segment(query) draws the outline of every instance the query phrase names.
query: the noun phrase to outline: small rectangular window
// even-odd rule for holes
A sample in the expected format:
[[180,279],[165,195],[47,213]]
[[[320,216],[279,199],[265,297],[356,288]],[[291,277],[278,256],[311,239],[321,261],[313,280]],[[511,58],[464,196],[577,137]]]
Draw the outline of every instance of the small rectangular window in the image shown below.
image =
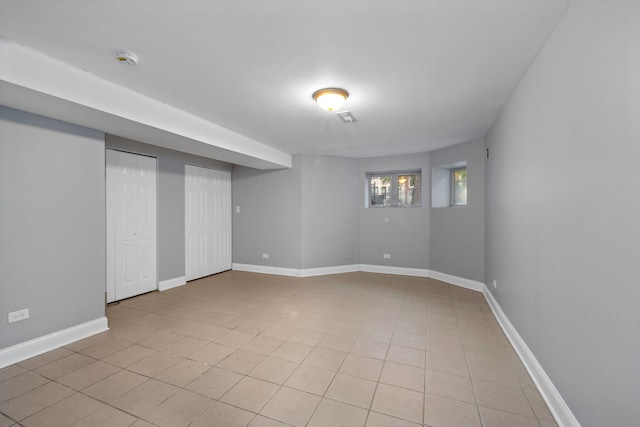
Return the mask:
[[450,172],[451,176],[450,180],[451,186],[451,206],[458,206],[467,204],[467,167],[453,169],[452,168]]
[[420,194],[421,194],[421,171],[409,171],[411,172],[389,173],[367,173],[369,196],[369,207],[417,207],[421,206]]

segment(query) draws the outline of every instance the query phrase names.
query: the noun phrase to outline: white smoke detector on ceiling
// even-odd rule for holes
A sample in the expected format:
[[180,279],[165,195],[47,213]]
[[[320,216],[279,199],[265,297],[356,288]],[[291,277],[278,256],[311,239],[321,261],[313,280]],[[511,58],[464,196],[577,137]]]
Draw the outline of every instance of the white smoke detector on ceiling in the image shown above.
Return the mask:
[[138,55],[131,51],[127,50],[117,50],[113,53],[115,53],[116,58],[119,62],[124,63],[131,65],[133,65],[137,64],[139,59]]

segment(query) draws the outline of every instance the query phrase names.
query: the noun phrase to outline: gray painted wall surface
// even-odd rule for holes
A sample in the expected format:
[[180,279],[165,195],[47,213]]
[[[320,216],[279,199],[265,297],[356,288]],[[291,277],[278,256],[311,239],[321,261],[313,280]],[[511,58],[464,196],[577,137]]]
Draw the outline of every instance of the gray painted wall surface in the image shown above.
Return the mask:
[[[364,263],[369,264],[416,268],[429,268],[429,196],[430,192],[429,153],[366,159],[356,159],[325,156],[295,155],[293,169],[277,171],[261,171],[235,166],[233,174],[233,205],[242,207],[240,214],[234,213],[234,262],[241,263],[300,269]],[[422,208],[365,208],[365,173],[369,171],[390,171],[423,169]],[[391,253],[391,259],[383,259],[383,253]],[[271,254],[269,259],[261,258],[264,252]]]
[[359,263],[359,208],[362,197],[362,189],[360,185],[358,159],[338,157],[303,155],[301,159],[302,181],[301,238],[301,268],[309,268],[355,264]]
[[[294,156],[292,169],[269,171],[263,171],[239,166],[235,166],[232,173],[233,223],[233,263],[273,266],[300,269],[301,253],[301,171],[300,156]],[[262,258],[263,253],[269,253],[269,259]],[[240,213],[235,213],[235,206],[240,206]]]
[[[100,132],[0,106],[0,349],[89,321],[103,317],[105,313],[105,172],[104,135]],[[31,319],[7,324],[7,313],[29,307]]]
[[640,180],[637,173],[640,156],[640,41],[639,32],[640,2],[619,0],[574,0],[549,41],[519,85],[487,138],[491,156],[487,164],[487,282],[496,279],[503,296],[492,290],[509,318],[526,342],[582,425],[586,427],[640,425],[640,286],[638,276],[638,261],[640,257]]
[[157,196],[158,211],[157,216],[158,238],[158,280],[163,281],[185,276],[185,184],[184,173],[186,164],[210,168],[230,172],[232,168],[230,164],[215,160],[176,151],[116,136],[106,134],[106,147],[134,153],[152,156],[157,158]]
[[[429,244],[430,157],[429,152],[417,154],[360,159],[360,263],[366,264],[424,269],[429,268]],[[365,173],[370,172],[376,172],[410,170],[422,169],[422,206],[413,208],[366,208],[364,194],[366,182]],[[382,258],[384,253],[390,253],[391,259]]]
[[478,281],[484,283],[484,253],[485,237],[484,233],[485,217],[485,140],[479,140],[441,149],[430,153],[431,168],[463,161],[467,161],[468,185],[468,204],[464,206],[431,208],[430,217],[430,269],[436,271]]

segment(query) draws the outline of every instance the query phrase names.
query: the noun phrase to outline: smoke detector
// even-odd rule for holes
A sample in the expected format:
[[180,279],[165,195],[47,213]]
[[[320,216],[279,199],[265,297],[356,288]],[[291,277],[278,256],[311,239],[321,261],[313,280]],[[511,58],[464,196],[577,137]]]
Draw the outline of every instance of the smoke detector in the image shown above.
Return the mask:
[[125,50],[116,50],[114,53],[116,58],[119,62],[124,63],[131,65],[134,65],[138,63],[138,59],[139,59],[138,55],[131,51]]

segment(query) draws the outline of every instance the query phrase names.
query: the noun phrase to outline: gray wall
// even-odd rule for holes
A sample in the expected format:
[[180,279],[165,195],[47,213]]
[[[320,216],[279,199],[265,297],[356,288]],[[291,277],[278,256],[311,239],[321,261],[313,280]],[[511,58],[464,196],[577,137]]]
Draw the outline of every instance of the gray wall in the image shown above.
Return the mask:
[[[233,262],[237,263],[299,269],[342,265],[359,263],[359,242],[358,209],[362,200],[357,159],[325,156],[294,155],[292,169],[273,171],[262,171],[236,166],[233,172],[233,207],[240,206],[240,213],[234,213],[233,232]],[[262,258],[263,253],[269,253],[269,259]]]
[[106,134],[106,147],[134,153],[152,156],[157,158],[158,219],[158,261],[159,273],[158,280],[163,281],[185,276],[185,184],[184,173],[186,164],[210,168],[230,172],[232,168],[230,164],[215,160],[176,151],[112,135]]
[[303,155],[301,159],[302,183],[301,234],[301,268],[310,268],[354,264],[359,263],[359,230],[358,215],[362,197],[361,183],[357,159],[338,157]]
[[501,296],[489,286],[510,319],[583,426],[628,426],[640,424],[640,283],[638,277],[638,261],[640,257],[640,180],[637,173],[640,156],[640,41],[639,32],[640,2],[619,0],[574,0],[545,47],[521,82],[487,138],[491,154],[487,166],[487,283],[495,279],[502,290]]
[[[235,166],[233,174],[233,204],[241,208],[240,213],[235,213],[233,228],[234,250],[233,257],[234,263],[241,263],[300,269],[364,263],[368,264],[418,268],[428,268],[429,252],[429,153],[413,155],[366,159],[357,159],[325,156],[295,155],[293,169],[276,171],[261,171]],[[388,171],[423,169],[422,206],[418,208],[365,208],[365,173],[369,171]],[[383,259],[382,253],[391,253],[391,259]],[[270,259],[262,259],[262,253],[270,253]]]
[[479,140],[441,149],[430,153],[432,168],[459,162],[466,161],[468,177],[468,197],[467,206],[431,208],[430,217],[430,269],[435,271],[482,282],[484,283],[484,270],[485,260],[484,253],[485,237],[484,233],[485,217],[485,167],[486,157],[484,140]]
[[[105,208],[104,135],[96,131],[0,106],[0,349],[105,316]],[[7,313],[29,307],[31,319],[7,325]]]
[[[238,166],[234,167],[232,175],[232,194],[234,211],[233,218],[233,263],[274,266],[299,269],[301,260],[301,156],[293,156],[293,168],[273,171],[264,171]],[[269,259],[262,259],[262,253],[269,253]],[[240,213],[235,213],[235,207],[240,206]]]
[[[429,152],[417,154],[360,159],[360,186],[359,190],[360,210],[360,260],[362,264],[367,264],[425,269],[429,267],[429,244],[430,157]],[[422,169],[422,206],[413,208],[365,208],[365,173],[372,172],[411,170]],[[391,259],[382,258],[384,253],[390,253]]]

